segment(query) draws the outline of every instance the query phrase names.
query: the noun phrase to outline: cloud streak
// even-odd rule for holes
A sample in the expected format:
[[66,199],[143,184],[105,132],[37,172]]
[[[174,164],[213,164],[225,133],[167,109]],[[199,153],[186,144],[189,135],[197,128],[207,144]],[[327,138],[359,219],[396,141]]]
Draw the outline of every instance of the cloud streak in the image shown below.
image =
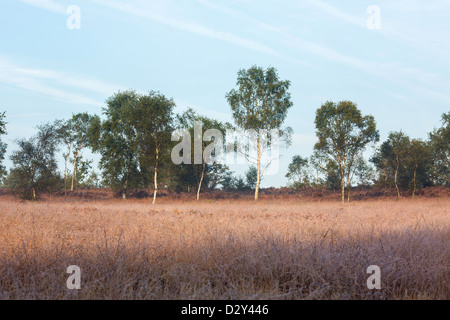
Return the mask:
[[153,7],[154,2],[150,0],[150,7],[142,4],[134,4],[126,2],[107,0],[93,0],[97,3],[135,16],[163,24],[183,31],[232,44],[238,46],[274,56],[303,65],[309,65],[302,61],[282,54],[268,46],[253,40],[242,37],[229,32],[218,31],[200,24],[186,20],[168,13],[160,7]]
[[[207,0],[196,0],[201,4],[237,18],[243,21],[255,24],[265,31],[274,32],[280,36],[280,40],[285,46],[294,48],[299,51],[323,58],[383,79],[411,91],[420,93],[426,96],[447,101],[450,101],[450,96],[447,94],[450,90],[450,82],[438,74],[434,73],[415,67],[411,67],[405,66],[399,63],[382,63],[345,55],[326,46],[294,36],[282,29],[271,26],[248,15],[222,5],[218,5]],[[346,13],[339,9],[320,0],[307,0],[307,2],[334,16],[335,16],[353,25],[366,28],[365,18]],[[381,91],[397,98],[405,99],[404,98],[388,90],[379,88]],[[377,88],[371,84],[370,87]]]
[[[450,3],[447,1],[439,1],[435,0],[426,2],[413,0],[402,1],[399,0],[395,1],[391,1],[381,6],[382,12],[382,28],[376,32],[388,39],[424,50],[434,55],[443,58],[448,61],[448,56],[450,52],[450,45],[447,40],[447,31],[442,29],[425,24],[421,24],[419,29],[416,25],[417,21],[422,20],[429,12],[439,13],[443,13],[447,12],[443,19],[447,19],[448,14],[450,14]],[[311,5],[319,9],[329,15],[347,23],[358,26],[362,28],[366,28],[365,17],[347,13],[336,7],[321,0],[305,0]]]
[[124,88],[119,86],[106,83],[98,80],[71,74],[67,74],[57,71],[33,68],[27,68],[20,66],[14,61],[0,55],[0,83],[10,85],[32,92],[42,94],[50,98],[61,101],[79,105],[100,106],[104,103],[91,97],[95,95],[109,96],[113,92],[119,90],[124,90]]
[[56,13],[62,14],[66,14],[66,9],[63,5],[56,2],[52,0],[17,0],[19,1],[26,4],[43,9],[49,11]]

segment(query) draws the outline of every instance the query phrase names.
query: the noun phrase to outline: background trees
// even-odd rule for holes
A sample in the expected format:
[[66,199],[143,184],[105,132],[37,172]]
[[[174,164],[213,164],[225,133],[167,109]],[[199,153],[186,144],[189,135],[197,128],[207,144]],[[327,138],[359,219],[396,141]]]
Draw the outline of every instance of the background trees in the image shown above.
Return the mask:
[[[247,131],[249,136],[230,137],[227,146],[242,146],[244,138],[252,141],[256,150],[255,165],[250,166],[243,176],[234,176],[227,166],[219,163],[208,163],[204,156],[211,151],[213,156],[218,152],[214,143],[216,139],[227,139],[227,129],[233,129],[231,124],[200,115],[191,108],[179,115],[174,114],[175,102],[158,92],[151,91],[147,94],[140,94],[133,90],[119,92],[108,98],[103,112],[104,118],[86,113],[73,114],[69,120],[60,120],[39,126],[35,136],[17,141],[18,149],[11,154],[13,166],[4,180],[1,175],[7,172],[1,162],[5,158],[6,145],[0,139],[0,177],[3,186],[9,187],[24,198],[36,200],[44,192],[52,193],[68,186],[73,190],[77,187],[107,187],[119,192],[124,199],[132,191],[148,189],[155,204],[158,188],[170,191],[196,193],[198,200],[202,191],[220,188],[227,191],[254,191],[257,200],[264,169],[261,162],[264,149],[273,147],[275,142],[267,131],[280,128],[282,137],[289,143],[291,128],[281,128],[292,104],[288,93],[289,81],[280,81],[274,68],[264,69],[255,66],[247,70],[239,70],[237,88],[229,92],[226,97],[231,107],[234,119],[239,129]],[[364,116],[352,101],[342,101],[337,103],[327,102],[316,111],[315,123],[318,140],[310,157],[295,156],[288,168],[287,176],[291,186],[299,190],[304,187],[328,188],[334,190],[341,189],[343,202],[345,198],[345,185],[348,189],[348,202],[353,181],[366,188],[374,185],[395,189],[398,198],[404,190],[410,190],[413,196],[422,188],[428,186],[450,186],[450,180],[450,111],[442,115],[442,125],[429,134],[429,140],[413,139],[401,131],[391,132],[386,140],[376,150],[370,161],[374,166],[367,162],[363,153],[368,144],[380,140],[373,116]],[[186,130],[191,138],[197,135],[201,143],[196,144],[192,138],[187,146],[201,156],[201,160],[195,159],[195,152],[190,154],[190,163],[174,164],[171,157],[175,146],[170,137],[176,129]],[[102,179],[92,170],[93,160],[83,158],[82,151],[88,148],[99,153]],[[64,184],[58,171],[58,148],[61,143],[64,147]],[[0,113],[0,136],[6,133],[5,113]],[[209,129],[216,129],[221,132],[221,136],[215,137]],[[200,130],[193,130],[196,122],[202,125]]]
[[323,179],[321,179],[321,175],[326,173],[327,171],[326,165],[327,165],[328,156],[323,150],[315,149],[314,148],[313,154],[310,156],[309,161],[310,166],[312,170],[315,174],[315,183],[316,189],[320,187],[323,183]]
[[390,177],[393,177],[393,183],[397,192],[397,197],[400,197],[399,182],[402,188],[406,188],[408,179],[406,173],[406,161],[408,150],[410,143],[410,138],[402,132],[398,132],[391,132],[388,138],[381,146],[376,153],[372,160],[382,174],[386,176],[384,178],[386,183]]
[[248,188],[251,190],[255,190],[257,183],[258,178],[258,174],[257,167],[253,166],[250,166],[250,167],[247,171],[245,176],[246,180],[246,185],[243,186],[243,188],[249,187]]
[[[59,126],[58,131],[62,142],[67,149],[63,155],[65,159],[64,180],[64,185],[67,189],[67,180],[69,171],[68,166],[69,161],[73,164],[73,168],[71,176],[71,183],[70,190],[73,191],[77,176],[78,162],[81,156],[83,149],[88,148],[92,139],[94,127],[94,123],[99,122],[99,116],[92,116],[87,113],[72,114],[74,115],[68,121],[58,122]],[[85,168],[88,163],[85,163],[80,167]]]
[[[221,122],[198,114],[192,109],[190,108],[182,114],[177,116],[179,129],[186,130],[190,132],[192,146],[190,150],[195,150],[196,146],[194,140],[196,139],[201,142],[199,146],[197,152],[201,152],[202,157],[201,164],[195,163],[194,159],[195,155],[191,153],[191,164],[183,166],[190,172],[189,174],[195,178],[197,189],[197,200],[199,200],[202,186],[205,182],[210,188],[214,188],[223,181],[224,175],[228,171],[227,167],[219,163],[208,164],[204,153],[210,143],[207,138],[206,134],[208,130],[214,129],[219,130],[222,134],[222,138],[225,142],[226,136],[226,129],[231,127],[231,124]],[[195,123],[201,125],[201,129],[198,133],[194,129]],[[213,150],[213,157],[220,151],[218,150]]]
[[268,131],[276,129],[280,131],[280,136],[285,136],[287,142],[289,140],[291,129],[283,130],[281,127],[287,116],[287,112],[292,106],[291,97],[288,91],[290,85],[290,81],[283,81],[279,79],[276,69],[272,68],[265,70],[260,67],[254,66],[247,70],[243,69],[238,72],[237,88],[230,91],[226,96],[231,108],[234,121],[240,129],[252,132],[254,136],[250,140],[255,141],[257,173],[257,182],[255,188],[255,200],[258,199],[260,184],[262,173],[261,160],[266,144],[264,140]]
[[13,167],[8,178],[8,186],[20,194],[27,199],[37,200],[39,193],[46,191],[50,193],[56,190],[61,179],[57,171],[57,165],[55,155],[59,141],[57,127],[53,124],[46,124],[38,127],[38,134],[28,140],[24,139],[17,141],[19,149],[13,152],[11,156]]
[[421,188],[430,180],[427,173],[428,169],[432,162],[431,155],[431,151],[429,145],[425,142],[419,139],[412,139],[408,147],[406,163],[408,172],[410,173],[412,172],[412,186],[413,192],[412,196],[414,197],[417,189],[418,182]]
[[102,170],[103,178],[106,185],[117,191],[121,191],[123,199],[125,199],[130,188],[134,188],[142,186],[142,176],[139,165],[138,153],[136,149],[137,133],[135,129],[132,117],[134,110],[138,107],[139,99],[139,95],[134,91],[123,91],[115,94],[106,101],[107,107],[103,110],[106,120],[101,123],[98,121],[93,122],[93,137],[92,141],[93,151],[100,153],[101,157],[99,165]]
[[429,134],[429,142],[431,154],[433,160],[430,169],[430,175],[432,182],[436,185],[443,185],[450,186],[450,111],[443,114],[442,117],[442,126]]
[[169,167],[170,157],[171,135],[174,129],[173,108],[176,106],[174,101],[157,92],[152,91],[148,94],[137,97],[138,101],[135,109],[131,109],[129,113],[131,118],[130,121],[135,130],[136,134],[135,148],[138,155],[139,163],[141,169],[141,173],[145,178],[148,174],[147,180],[153,181],[153,204],[155,204],[157,195],[158,185],[158,170],[161,163]]
[[297,189],[305,186],[310,183],[309,178],[309,174],[308,170],[309,166],[308,159],[300,156],[294,156],[292,161],[288,168],[288,172],[285,176],[292,182],[292,186]]
[[361,112],[353,102],[349,101],[342,101],[338,103],[330,102],[325,103],[322,107],[317,110],[315,122],[316,128],[316,134],[319,140],[314,148],[320,152],[324,153],[336,161],[339,167],[342,197],[342,202],[345,202],[345,178],[347,178],[348,194],[348,201],[350,201],[351,179],[356,159],[370,142],[376,142],[380,139],[373,116],[362,116]]
[[401,195],[401,190],[411,189],[413,197],[418,189],[432,184],[432,167],[434,162],[432,145],[428,142],[418,139],[412,139],[403,132],[399,131],[390,133],[387,140],[378,148],[371,160],[375,165],[378,172],[378,184],[387,187],[393,186],[396,190],[398,199]]

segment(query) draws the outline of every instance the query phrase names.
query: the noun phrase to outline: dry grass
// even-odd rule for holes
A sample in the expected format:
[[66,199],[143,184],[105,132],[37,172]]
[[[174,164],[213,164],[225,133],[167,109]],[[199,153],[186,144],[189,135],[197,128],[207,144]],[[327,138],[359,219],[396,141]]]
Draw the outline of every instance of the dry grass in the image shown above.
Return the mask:
[[[23,203],[2,198],[0,202],[0,299],[449,299],[450,224],[449,213],[450,199],[424,200],[376,201],[349,204],[284,201],[262,201],[258,203],[247,201],[230,201],[164,204],[153,206],[148,201],[62,202]],[[66,267],[77,264],[82,270],[82,290],[69,291],[66,287]],[[382,272],[382,290],[368,291],[366,269],[371,265],[379,265]]]

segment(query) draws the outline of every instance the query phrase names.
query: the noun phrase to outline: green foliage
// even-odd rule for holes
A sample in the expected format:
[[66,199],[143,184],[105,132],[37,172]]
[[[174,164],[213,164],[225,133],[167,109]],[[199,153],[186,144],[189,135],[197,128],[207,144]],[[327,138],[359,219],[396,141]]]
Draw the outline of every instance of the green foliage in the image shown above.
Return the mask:
[[1,113],[0,114],[0,135],[2,135],[6,134],[6,124],[5,120],[6,114],[5,112]]
[[57,171],[57,165],[55,157],[59,140],[57,129],[54,124],[47,124],[39,126],[37,135],[27,140],[24,139],[17,141],[19,149],[13,152],[11,159],[13,163],[13,167],[7,179],[7,185],[24,198],[28,199],[37,200],[40,193],[46,191],[51,193],[59,189],[61,185],[61,179]]
[[115,94],[106,101],[107,107],[102,110],[107,119],[102,123],[98,121],[94,121],[92,125],[92,143],[93,151],[100,153],[101,157],[100,164],[102,171],[102,175],[105,185],[116,191],[121,191],[124,198],[129,190],[135,188],[142,187],[142,177],[139,166],[139,155],[136,148],[137,134],[134,126],[133,111],[137,109],[139,101],[139,95],[134,91],[123,91]]
[[61,141],[66,148],[66,150],[63,155],[65,159],[64,180],[65,187],[67,189],[69,169],[67,165],[69,161],[73,164],[71,188],[73,190],[77,177],[78,160],[81,156],[83,149],[91,146],[96,128],[96,126],[100,120],[98,116],[92,116],[87,113],[79,113],[77,114],[73,114],[69,120],[65,121],[57,121],[58,133]]
[[430,175],[432,180],[434,184],[439,185],[443,185],[450,186],[450,111],[442,115],[442,126],[429,134],[429,138],[430,150],[432,154],[433,161],[430,170]]
[[291,182],[293,187],[297,189],[301,188],[310,184],[309,171],[309,163],[307,158],[303,158],[297,155],[293,157],[292,163],[288,166],[288,172],[286,176]]
[[96,119],[91,123],[89,135],[94,152],[99,152],[101,156],[100,166],[103,174],[103,182],[113,190],[121,191],[124,198],[130,189],[145,188],[154,183],[155,196],[156,198],[158,168],[163,165],[168,169],[160,173],[169,174],[170,160],[171,133],[173,129],[173,109],[175,105],[174,101],[157,92],[152,91],[145,95],[139,94],[135,91],[131,91],[118,92],[107,100],[107,107],[103,110],[106,119],[103,123]]
[[103,188],[100,178],[96,172],[95,171],[91,171],[90,175],[82,182],[82,187],[87,189],[98,188]]
[[254,66],[247,70],[243,69],[238,72],[238,78],[237,82],[238,90],[234,89],[229,92],[226,97],[231,107],[233,113],[233,117],[238,127],[247,130],[251,129],[255,130],[266,129],[264,130],[279,129],[287,116],[287,112],[292,106],[291,97],[288,91],[290,85],[290,81],[283,81],[279,80],[276,69],[272,68],[265,70],[260,67]]
[[341,186],[341,175],[339,166],[336,162],[329,158],[325,166],[325,170],[326,174],[325,183],[326,188],[332,190],[337,190],[342,187]]
[[254,166],[250,166],[250,167],[246,173],[245,178],[246,176],[246,182],[248,187],[252,190],[253,190],[256,188],[257,178],[257,173],[258,175],[257,168]]
[[390,133],[387,140],[380,146],[371,161],[375,164],[379,173],[379,179],[381,183],[387,186],[395,186],[395,183],[401,189],[406,189],[409,183],[409,175],[407,169],[406,164],[410,143],[410,139],[407,135],[400,131]]
[[228,171],[227,172],[226,174],[225,174],[221,184],[222,186],[222,190],[227,191],[244,191],[253,190],[255,184],[256,183],[252,182],[253,187],[249,185],[248,181],[246,182],[243,177],[239,176],[240,177],[234,177],[232,172]]
[[402,132],[391,132],[388,138],[379,148],[371,160],[376,166],[378,173],[378,185],[389,187],[396,186],[400,189],[405,190],[410,189],[415,191],[417,188],[421,188],[431,184],[430,171],[435,162],[433,156],[433,145],[419,139],[410,139],[407,135]]
[[[82,156],[79,156],[78,159],[75,164],[76,165],[76,169],[75,171],[76,173],[74,177],[74,183],[75,189],[79,188],[79,187],[83,188],[87,188],[91,187],[87,181],[87,180],[91,178],[92,166],[93,160],[84,160]],[[74,162],[74,160],[72,160],[72,165]]]
[[259,188],[260,180],[262,176],[261,163],[265,137],[261,135],[260,130],[280,130],[280,137],[289,145],[292,132],[292,128],[283,129],[281,128],[287,116],[287,112],[293,105],[289,91],[290,81],[283,81],[279,79],[276,69],[270,67],[266,70],[258,66],[254,66],[247,70],[242,69],[238,72],[237,89],[233,89],[225,95],[231,108],[234,121],[239,128],[245,130],[255,130],[256,136],[250,138],[255,141],[255,146],[258,156],[256,160],[257,168],[257,181],[255,189],[255,199],[258,199]]
[[[195,164],[195,156],[193,151],[191,154],[191,164],[181,164],[179,170],[176,171],[181,175],[178,181],[183,183],[187,183],[190,189],[196,187],[199,195],[202,185],[211,190],[215,188],[227,179],[226,176],[229,169],[228,167],[217,163],[207,164],[203,155],[201,164]],[[217,120],[200,115],[190,108],[182,114],[177,116],[177,128],[183,130],[188,130],[191,137],[191,151],[195,150],[194,140],[197,138],[201,143],[201,148],[202,156],[208,145],[213,142],[204,141],[203,137],[205,132],[208,130],[214,129],[219,130],[222,134],[223,141],[226,141],[226,130],[232,126],[228,123],[223,123]],[[202,132],[194,132],[194,125],[197,122],[202,124]],[[214,150],[212,155],[215,155],[216,150]],[[196,134],[200,135],[197,137],[193,136]],[[179,185],[176,189],[180,189]]]
[[327,173],[326,166],[328,159],[328,155],[322,150],[320,150],[314,149],[313,154],[310,156],[309,161],[310,167],[314,172],[314,181],[313,185],[317,188],[318,188],[323,185],[323,180],[321,177],[322,175]]
[[375,171],[372,165],[365,160],[362,156],[359,156],[356,161],[355,164],[355,175],[358,180],[358,185],[361,186],[367,187],[372,185],[372,184],[375,179]]
[[342,194],[342,199],[344,202],[345,182],[347,176],[348,187],[351,187],[350,182],[354,167],[355,160],[366,147],[369,143],[373,143],[379,141],[379,135],[373,115],[363,116],[357,105],[350,101],[342,101],[338,103],[328,102],[323,105],[317,110],[315,122],[316,128],[316,132],[319,142],[315,145],[315,149],[330,156],[339,166]]
[[432,154],[430,146],[425,142],[419,139],[414,139],[409,142],[408,150],[406,160],[406,168],[410,176],[410,184],[409,188],[414,190],[414,194],[417,188],[421,188],[425,186],[430,184],[429,171],[432,161],[431,156]]
[[217,188],[219,187],[217,186],[223,186],[224,181],[226,180],[230,172],[230,170],[228,166],[216,163],[213,164],[208,166],[207,177],[207,181],[206,179],[205,184],[209,190],[213,190]]
[[169,165],[170,159],[171,134],[174,129],[173,108],[176,106],[174,101],[157,92],[152,91],[147,95],[140,96],[136,108],[130,112],[130,117],[136,132],[137,137],[135,146],[138,154],[141,173],[145,179],[146,183],[152,184],[154,181],[154,174],[160,165]]

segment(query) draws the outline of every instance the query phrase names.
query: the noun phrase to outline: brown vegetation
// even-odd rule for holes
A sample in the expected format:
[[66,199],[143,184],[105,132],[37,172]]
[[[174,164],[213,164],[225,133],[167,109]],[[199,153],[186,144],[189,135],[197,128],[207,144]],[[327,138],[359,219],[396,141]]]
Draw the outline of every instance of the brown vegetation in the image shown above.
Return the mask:
[[[152,206],[150,200],[71,201],[19,202],[11,198],[1,197],[0,205],[0,299],[449,299],[450,218],[448,214],[449,198],[438,199],[371,201],[342,205],[335,202],[306,202],[297,200],[259,201],[206,200],[199,202],[179,201]],[[66,287],[68,265],[79,265],[82,271],[82,290],[70,291]],[[379,265],[382,273],[382,290],[368,290],[366,269],[371,265]]]

